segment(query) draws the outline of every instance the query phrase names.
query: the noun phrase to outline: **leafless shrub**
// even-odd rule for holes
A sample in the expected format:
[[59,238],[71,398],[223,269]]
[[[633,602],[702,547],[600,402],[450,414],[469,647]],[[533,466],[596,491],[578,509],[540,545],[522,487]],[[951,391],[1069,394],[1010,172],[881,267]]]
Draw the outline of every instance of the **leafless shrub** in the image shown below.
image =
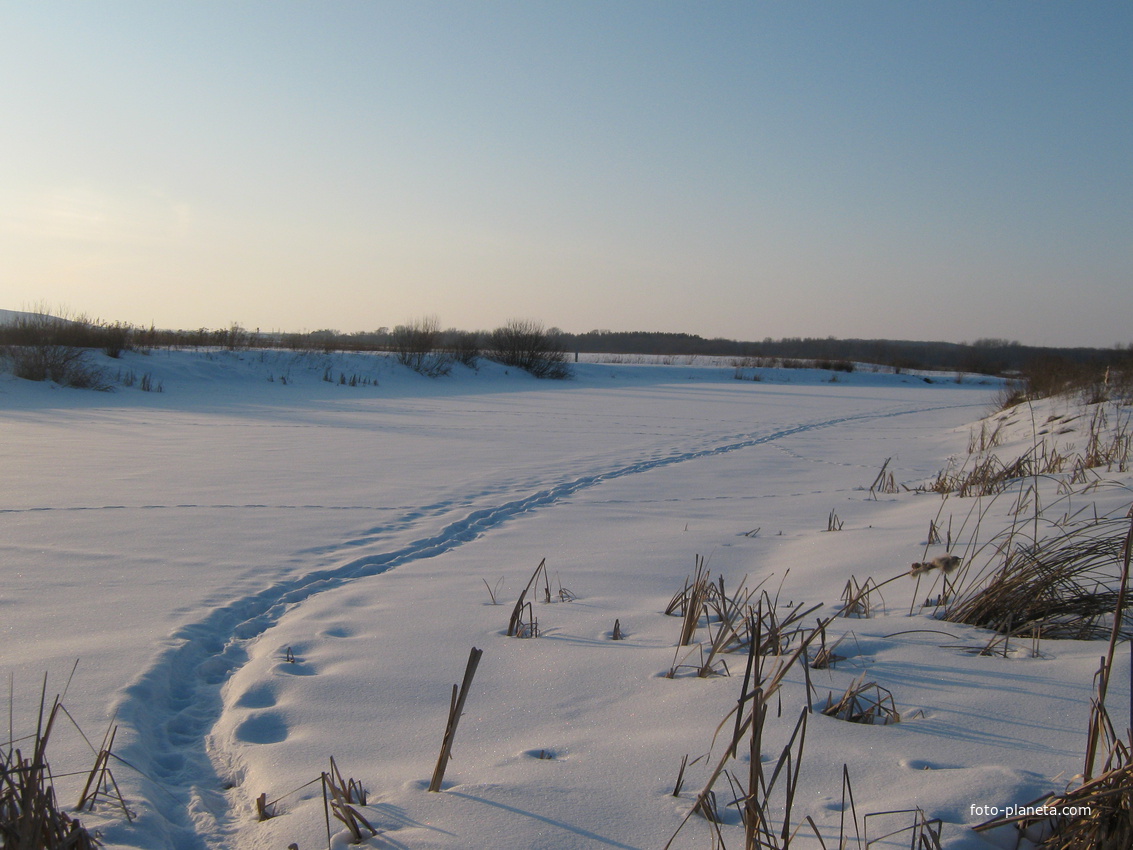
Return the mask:
[[476,368],[482,355],[481,335],[479,333],[450,329],[444,333],[442,343],[449,355],[454,361],[470,368]]
[[391,336],[391,347],[398,361],[404,365],[423,375],[430,377],[438,377],[448,374],[451,369],[452,357],[450,353],[440,350],[441,336],[439,319],[435,316],[427,316],[393,328]]
[[66,386],[82,389],[110,389],[101,369],[88,362],[88,350],[102,346],[104,340],[100,328],[84,317],[62,318],[40,312],[24,315],[0,329],[0,339],[4,339],[0,350],[11,365],[11,370],[17,377],[34,381],[51,381]]
[[547,331],[540,322],[515,319],[490,333],[485,342],[485,356],[504,365],[521,369],[538,378],[551,379],[564,379],[571,377],[571,370],[567,360],[567,354],[554,330]]

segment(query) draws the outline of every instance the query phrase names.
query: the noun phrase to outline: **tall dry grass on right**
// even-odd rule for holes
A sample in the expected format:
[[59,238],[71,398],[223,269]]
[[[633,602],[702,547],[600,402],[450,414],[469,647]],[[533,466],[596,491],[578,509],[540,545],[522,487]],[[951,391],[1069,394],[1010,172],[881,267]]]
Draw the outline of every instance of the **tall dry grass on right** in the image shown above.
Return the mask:
[[1113,620],[1116,603],[1123,590],[1121,569],[1129,536],[1132,532],[1129,517],[1102,517],[1066,527],[1050,537],[1033,540],[1010,532],[995,544],[995,558],[976,574],[967,574],[944,611],[944,619],[1012,635],[1029,635],[1039,631],[1043,637],[1086,640],[1105,639],[1114,627],[1125,640],[1133,635],[1133,626],[1124,610],[1116,624]]
[[[1086,753],[1081,784],[1060,794],[1049,794],[1027,805],[1019,816],[988,821],[973,828],[978,832],[1006,826],[1012,826],[1020,837],[1045,850],[1126,850],[1133,845],[1133,727],[1126,729],[1124,738],[1115,729],[1107,707],[1107,700],[1117,646],[1123,635],[1121,627],[1128,604],[1127,587],[1133,555],[1133,514],[1131,510],[1131,523],[1121,552],[1121,588],[1115,602],[1108,646],[1095,679],[1095,694],[1090,711]],[[1131,682],[1130,715],[1133,723],[1133,686]],[[1098,754],[1105,755],[1099,769]]]

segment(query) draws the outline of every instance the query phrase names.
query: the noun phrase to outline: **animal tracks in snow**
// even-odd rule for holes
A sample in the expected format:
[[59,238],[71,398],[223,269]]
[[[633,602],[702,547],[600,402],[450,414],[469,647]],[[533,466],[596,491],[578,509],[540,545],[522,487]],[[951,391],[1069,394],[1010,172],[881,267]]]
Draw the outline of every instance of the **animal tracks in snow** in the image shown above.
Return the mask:
[[[185,850],[224,845],[228,828],[225,812],[216,813],[215,799],[224,786],[207,736],[223,712],[221,685],[248,660],[250,644],[263,636],[290,609],[319,593],[463,546],[517,518],[548,508],[603,483],[696,460],[725,455],[819,429],[834,428],[849,422],[886,418],[931,410],[922,404],[796,424],[759,434],[741,435],[681,451],[647,450],[643,458],[622,464],[610,463],[583,474],[520,490],[520,495],[491,502],[509,490],[499,485],[480,488],[461,499],[443,500],[406,513],[394,523],[404,530],[422,529],[421,536],[388,551],[371,551],[331,567],[279,581],[259,591],[215,608],[200,620],[179,628],[150,666],[125,691],[117,711],[129,730],[121,753],[145,775],[139,790],[150,802],[142,816],[167,836],[167,845]],[[236,741],[265,746],[288,739],[290,732],[285,715],[276,710],[278,692],[268,683],[258,684],[236,697],[233,704],[246,714],[235,728]],[[295,660],[279,658],[271,669],[276,676],[317,676],[318,665],[307,659],[303,647],[293,647]],[[345,554],[362,546],[374,546],[383,529],[374,528],[340,544],[339,552]],[[330,622],[319,635],[343,640],[353,636],[352,626]],[[210,800],[210,818],[194,816],[202,795]],[[426,526],[449,517],[439,530],[429,531]],[[216,509],[257,506],[212,505]],[[376,510],[355,506],[337,510]]]

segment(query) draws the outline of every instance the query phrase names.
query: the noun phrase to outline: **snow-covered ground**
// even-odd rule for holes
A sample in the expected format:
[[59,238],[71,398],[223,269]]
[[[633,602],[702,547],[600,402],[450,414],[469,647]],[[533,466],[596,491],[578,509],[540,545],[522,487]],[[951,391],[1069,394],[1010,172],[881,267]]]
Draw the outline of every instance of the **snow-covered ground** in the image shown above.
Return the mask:
[[[318,848],[328,843],[320,776],[331,759],[370,791],[361,812],[378,831],[368,847],[407,848],[661,848],[674,834],[722,749],[712,736],[740,695],[744,657],[726,657],[732,675],[701,678],[682,665],[699,661],[697,646],[676,650],[680,619],[662,613],[701,555],[729,589],[761,583],[782,605],[820,605],[807,622],[836,614],[847,579],[889,580],[946,548],[927,544],[930,521],[953,532],[952,551],[966,556],[1009,521],[1013,494],[978,501],[914,491],[966,451],[999,386],[943,376],[758,369],[759,380],[738,380],[728,364],[579,363],[573,381],[544,383],[491,363],[428,380],[379,355],[155,351],[102,362],[119,386],[113,393],[67,390],[0,376],[0,670],[12,679],[16,735],[32,731],[44,672],[51,698],[80,660],[63,701],[88,737],[99,740],[113,716],[118,730],[111,767],[135,820],[107,801],[80,817],[112,848]],[[827,628],[846,660],[810,675],[823,700],[862,675],[893,692],[901,723],[867,727],[813,714],[809,720],[793,823],[811,815],[829,846],[836,846],[845,764],[859,814],[917,807],[944,821],[945,848],[991,847],[966,826],[988,819],[977,808],[1021,804],[1064,786],[1082,767],[1092,679],[1103,648],[1097,643],[1046,640],[997,656],[979,656],[989,633],[938,621],[918,604],[941,588],[903,578],[883,587],[884,605],[869,618],[835,619]],[[1038,482],[1045,502],[1119,514],[1130,501],[1130,475],[1109,473],[1104,486],[1071,495],[1057,476]],[[472,647],[483,649],[441,793],[427,792],[452,698]],[[776,759],[808,699],[801,668],[794,668],[770,713],[764,758]],[[512,605],[543,558],[555,601],[535,600],[538,639],[506,637]],[[71,724],[62,724],[49,751],[55,772],[88,771],[95,757]],[[999,452],[1023,451],[1067,401],[1014,416]],[[694,817],[672,846],[712,847],[708,822]],[[62,802],[73,806],[85,775],[57,779]],[[889,458],[898,493],[868,491]],[[1055,419],[1048,440],[1082,440],[1076,427]],[[743,846],[737,816],[720,827],[729,846]],[[279,816],[259,822],[253,801],[263,793]],[[695,761],[687,770],[681,796],[671,795],[683,755]],[[1127,661],[1110,692],[1129,693]],[[335,847],[348,835],[332,820]],[[625,640],[609,639],[617,619]],[[1121,729],[1128,714],[1110,707]]]

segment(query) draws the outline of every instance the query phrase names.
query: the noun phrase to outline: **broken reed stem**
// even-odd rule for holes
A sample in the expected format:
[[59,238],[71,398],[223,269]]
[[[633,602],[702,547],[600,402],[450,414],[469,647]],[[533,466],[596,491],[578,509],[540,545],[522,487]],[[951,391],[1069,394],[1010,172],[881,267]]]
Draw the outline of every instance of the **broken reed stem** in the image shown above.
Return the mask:
[[683,786],[683,780],[688,761],[688,754],[685,754],[682,759],[672,794],[673,797],[679,797]]
[[[89,801],[89,808],[93,811],[96,799],[109,771],[109,760],[117,729],[117,725],[108,728],[95,762],[88,776],[75,809],[79,811],[85,810]],[[131,820],[130,815],[123,803],[123,809],[127,814],[127,819]]]
[[457,727],[469,689],[483,651],[473,646],[470,653],[462,683],[459,687],[454,684],[452,702],[440,753],[428,790],[432,792],[440,792],[448,761],[451,755],[451,750]]
[[709,592],[708,574],[704,571],[705,561],[701,555],[695,555],[695,578],[689,590],[688,597],[686,602],[681,632],[678,642],[678,646],[686,646],[690,644],[694,635]]
[[517,635],[527,594],[536,583],[541,571],[544,576],[545,603],[550,603],[550,591],[544,558],[540,562],[529,581],[527,585],[521,593],[510,617],[507,636],[511,637]]
[[360,784],[353,779],[344,779],[333,757],[330,757],[330,770],[321,774],[323,784],[324,804],[327,820],[328,850],[331,846],[331,840],[329,816],[332,814],[347,827],[355,844],[360,844],[366,839],[362,834],[362,827],[366,828],[373,837],[379,833],[352,804],[365,805],[365,793]]

